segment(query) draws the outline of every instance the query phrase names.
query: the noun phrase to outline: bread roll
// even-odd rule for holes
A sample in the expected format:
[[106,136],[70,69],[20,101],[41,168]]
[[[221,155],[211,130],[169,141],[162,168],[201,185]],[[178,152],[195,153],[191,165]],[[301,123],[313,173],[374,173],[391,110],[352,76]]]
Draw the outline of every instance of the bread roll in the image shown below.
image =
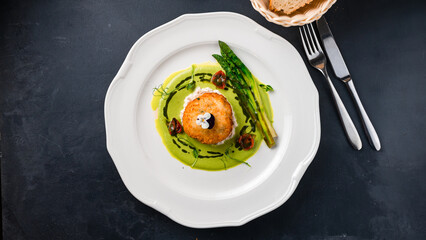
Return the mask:
[[269,9],[272,11],[279,12],[281,11],[285,13],[286,14],[290,14],[297,10],[297,9],[301,8],[307,4],[311,3],[314,0],[270,0],[269,3]]

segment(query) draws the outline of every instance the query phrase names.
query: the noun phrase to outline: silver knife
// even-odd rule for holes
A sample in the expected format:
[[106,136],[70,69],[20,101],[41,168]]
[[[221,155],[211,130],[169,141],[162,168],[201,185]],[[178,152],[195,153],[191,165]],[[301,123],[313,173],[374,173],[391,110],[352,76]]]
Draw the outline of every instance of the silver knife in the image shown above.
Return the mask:
[[351,76],[334,38],[326,20],[324,16],[322,18],[316,21],[317,27],[327,55],[337,78],[341,80],[345,83],[355,102],[363,124],[364,128],[370,143],[378,152],[381,148],[381,144],[378,136],[364,108],[358,95],[352,80]]

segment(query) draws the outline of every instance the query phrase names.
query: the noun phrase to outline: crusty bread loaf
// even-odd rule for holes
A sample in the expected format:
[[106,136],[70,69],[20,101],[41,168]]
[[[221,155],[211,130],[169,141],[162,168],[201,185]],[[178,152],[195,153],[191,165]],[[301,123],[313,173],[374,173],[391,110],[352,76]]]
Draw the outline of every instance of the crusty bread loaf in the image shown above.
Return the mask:
[[314,0],[270,0],[269,3],[269,9],[272,11],[279,12],[281,11],[285,13],[286,14],[290,14],[297,10],[298,9],[313,1]]

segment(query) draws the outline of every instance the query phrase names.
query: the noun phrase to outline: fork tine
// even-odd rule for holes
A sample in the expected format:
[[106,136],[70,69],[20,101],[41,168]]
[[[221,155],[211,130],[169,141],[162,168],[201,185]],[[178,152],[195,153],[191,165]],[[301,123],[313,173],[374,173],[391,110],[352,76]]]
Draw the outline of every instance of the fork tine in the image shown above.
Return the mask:
[[322,52],[321,44],[319,42],[314,29],[312,24],[311,22],[310,26],[314,36],[314,38],[316,42],[316,44],[319,50]]
[[311,46],[311,42],[309,40],[308,35],[307,35],[305,26],[302,26],[305,38],[308,48],[308,49],[310,53],[309,55],[313,54],[313,50]]
[[[306,26],[307,30],[308,34],[309,32],[309,37],[311,40],[311,41],[313,48],[314,52],[318,52],[318,50],[316,46],[315,41],[313,39],[311,31],[310,32],[309,27]],[[307,25],[312,25],[311,23]]]
[[303,27],[299,27],[299,30],[303,45],[305,51],[307,56],[308,56],[310,55],[308,51],[307,46],[306,47],[304,36],[301,29]]

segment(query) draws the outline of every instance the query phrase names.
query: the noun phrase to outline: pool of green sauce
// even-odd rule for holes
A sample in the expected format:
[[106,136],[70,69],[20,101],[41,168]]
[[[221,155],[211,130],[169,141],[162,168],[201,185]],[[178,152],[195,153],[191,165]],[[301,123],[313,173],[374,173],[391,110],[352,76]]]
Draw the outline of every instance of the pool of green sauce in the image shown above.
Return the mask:
[[[168,94],[162,94],[158,91],[155,91],[151,104],[153,110],[157,111],[156,128],[160,135],[164,144],[172,156],[188,166],[192,166],[195,160],[197,162],[192,168],[212,171],[225,170],[241,164],[241,161],[245,161],[255,154],[263,141],[260,132],[254,127],[254,123],[246,116],[241,107],[237,96],[229,85],[224,89],[218,89],[210,81],[213,74],[222,69],[218,63],[204,63],[202,64],[194,64],[188,68],[171,74],[162,84],[162,88]],[[204,88],[210,88],[213,90],[218,90],[227,98],[233,109],[238,125],[235,131],[235,135],[223,144],[219,145],[211,145],[203,144],[183,133],[176,136],[171,136],[168,131],[168,122],[175,118],[181,122],[180,113],[183,107],[185,97],[192,93],[197,87]],[[236,147],[235,143],[241,132],[251,133],[256,135],[255,140],[255,146],[251,149],[246,151]],[[261,87],[259,90],[268,116],[272,123],[273,117],[273,113],[268,94]],[[195,88],[188,90],[186,86],[190,83],[192,76],[195,83]],[[192,147],[196,147],[198,151],[198,160],[194,155]],[[228,155],[225,153],[227,149]]]

